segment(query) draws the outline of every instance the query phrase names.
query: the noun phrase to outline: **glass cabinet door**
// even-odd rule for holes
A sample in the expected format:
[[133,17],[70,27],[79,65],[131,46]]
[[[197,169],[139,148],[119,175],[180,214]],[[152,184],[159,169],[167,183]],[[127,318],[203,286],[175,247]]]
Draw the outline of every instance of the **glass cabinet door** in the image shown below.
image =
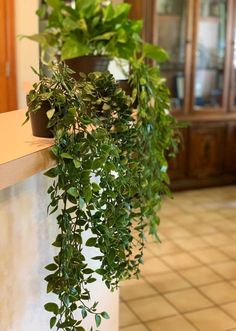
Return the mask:
[[223,107],[225,68],[226,42],[227,3],[227,0],[200,0],[199,14],[197,28],[196,53],[196,59],[194,93],[194,100],[195,110],[214,109],[218,109]]
[[162,76],[166,78],[168,87],[170,88],[172,105],[173,110],[179,110],[184,107],[185,91],[185,79],[186,47],[187,13],[187,0],[156,0],[156,19],[157,27],[155,33],[156,36],[154,42],[164,49],[169,53],[170,59],[169,61],[161,65],[161,70]]

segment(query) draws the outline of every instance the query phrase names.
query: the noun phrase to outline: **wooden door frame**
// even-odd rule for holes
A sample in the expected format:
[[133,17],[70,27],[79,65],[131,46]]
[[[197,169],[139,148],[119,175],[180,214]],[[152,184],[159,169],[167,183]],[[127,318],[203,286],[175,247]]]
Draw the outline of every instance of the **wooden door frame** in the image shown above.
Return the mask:
[[[8,111],[17,109],[16,84],[16,52],[15,31],[15,27],[14,20],[15,16],[14,9],[14,0],[0,0],[1,4],[0,8],[1,8],[0,18],[2,23],[1,28],[1,34],[2,34],[1,38],[3,41],[0,46],[2,48],[1,52],[2,56],[1,60],[2,64],[2,72],[1,74],[5,75],[5,88],[6,100],[5,107],[4,111]],[[0,106],[0,112],[3,111]]]

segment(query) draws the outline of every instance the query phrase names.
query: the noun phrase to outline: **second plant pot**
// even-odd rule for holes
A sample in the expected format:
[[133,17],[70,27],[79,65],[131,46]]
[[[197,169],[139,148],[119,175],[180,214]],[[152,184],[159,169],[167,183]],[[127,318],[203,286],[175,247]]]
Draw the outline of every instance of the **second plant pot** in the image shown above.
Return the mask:
[[83,56],[72,59],[65,60],[65,62],[69,67],[71,69],[75,72],[72,76],[76,79],[78,80],[81,78],[79,74],[81,72],[87,74],[98,71],[99,72],[103,72],[107,70],[108,68],[109,62],[109,58],[105,56],[86,55],[88,56]]

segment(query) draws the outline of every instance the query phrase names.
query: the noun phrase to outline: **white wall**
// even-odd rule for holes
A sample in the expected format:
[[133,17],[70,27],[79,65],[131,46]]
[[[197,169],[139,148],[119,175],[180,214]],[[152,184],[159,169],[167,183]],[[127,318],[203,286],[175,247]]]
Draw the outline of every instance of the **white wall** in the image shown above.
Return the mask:
[[35,12],[38,7],[38,0],[15,0],[15,23],[16,45],[16,57],[17,79],[17,86],[18,108],[25,108],[26,104],[25,97],[27,93],[30,89],[33,82],[37,81],[37,76],[33,72],[30,67],[32,66],[37,69],[38,69],[39,58],[38,45],[37,43],[26,39],[20,40],[16,36],[23,35],[29,35],[38,32],[38,20]]

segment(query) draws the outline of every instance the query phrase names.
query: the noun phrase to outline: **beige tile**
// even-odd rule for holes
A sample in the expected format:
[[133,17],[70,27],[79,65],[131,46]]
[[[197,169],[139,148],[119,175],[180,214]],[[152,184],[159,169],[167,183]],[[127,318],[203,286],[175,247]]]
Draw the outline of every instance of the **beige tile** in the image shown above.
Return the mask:
[[192,252],[192,255],[198,259],[202,262],[206,264],[211,264],[224,261],[229,260],[228,256],[219,251],[218,249],[214,248],[209,248],[205,249],[199,250]]
[[236,286],[236,280],[234,280],[230,282],[235,288]]
[[212,226],[217,221],[222,221],[224,220],[224,216],[223,216],[217,212],[206,210],[205,212],[201,213],[198,215],[199,219],[200,219],[208,224],[210,223]]
[[236,302],[232,302],[234,303],[225,304],[227,305],[222,305],[221,308],[230,315],[236,320]]
[[195,286],[198,286],[212,283],[217,282],[222,280],[220,276],[219,276],[214,272],[212,270],[205,266],[201,266],[203,267],[199,267],[191,269],[184,270],[180,270],[181,275],[183,275],[189,282]]
[[186,318],[190,321],[197,327],[199,331],[226,331],[227,329],[231,329],[236,327],[236,322],[225,313],[221,310],[217,308],[212,308],[204,310],[186,314]]
[[205,235],[215,233],[217,231],[215,227],[212,226],[202,222],[200,223],[194,224],[186,226],[186,229],[194,235]]
[[131,299],[136,299],[149,296],[156,295],[157,293],[145,280],[141,279],[139,280],[129,280],[121,283],[120,293],[121,297],[124,301],[133,300]]
[[185,319],[181,316],[174,316],[176,317],[172,317],[159,320],[147,323],[148,326],[150,331],[196,331],[196,329]]
[[148,298],[131,301],[129,301],[129,304],[132,309],[143,322],[149,321],[166,317],[175,315],[178,313],[177,312],[163,297],[159,296],[156,296]]
[[184,239],[180,239],[174,240],[175,243],[183,249],[189,251],[193,251],[202,248],[207,247],[208,245],[205,241],[198,237],[191,237],[193,238]]
[[219,304],[229,303],[235,301],[236,301],[236,288],[235,288],[229,283],[225,282],[222,282],[218,283],[204,286],[199,288],[199,290],[212,300],[214,303],[221,305]]
[[204,241],[205,239],[210,245],[220,247],[218,246],[229,245],[234,244],[233,239],[226,235],[221,233],[213,233],[215,234],[208,235],[203,237]]
[[142,265],[140,269],[141,269],[141,274],[145,275],[149,275],[161,273],[170,271],[170,268],[169,268],[157,257],[153,258],[151,258],[146,261],[145,261],[144,265]]
[[171,273],[166,273],[158,275],[148,276],[146,278],[149,283],[153,286],[161,293],[165,293],[178,290],[181,289],[189,288],[190,284],[175,272],[169,272]]
[[[224,219],[224,221],[222,222],[217,223],[215,226],[218,230],[218,231],[223,232],[230,234],[230,232],[235,232],[236,230],[236,224],[234,220],[228,219]],[[234,217],[236,217],[235,215]]]
[[191,237],[192,236],[191,232],[190,232],[183,227],[175,226],[176,227],[171,227],[162,229],[161,231],[166,237],[170,239],[183,238]]
[[172,268],[178,270],[190,268],[201,265],[200,264],[200,262],[199,262],[188,254],[186,253],[181,253],[179,254],[164,256],[161,258]]
[[120,326],[122,327],[137,324],[139,323],[139,321],[135,315],[129,308],[126,304],[122,303],[120,303]]
[[234,279],[236,278],[236,261],[231,261],[224,262],[212,265],[211,266],[214,270],[227,280]]
[[236,245],[229,245],[231,246],[227,246],[221,247],[221,250],[226,254],[233,259],[236,259]]
[[195,223],[199,223],[197,215],[188,213],[181,213],[177,215],[172,218],[175,223],[181,224],[185,226],[186,225]]
[[165,294],[165,296],[168,300],[170,302],[176,307],[179,312],[184,313],[188,312],[205,308],[211,307],[213,304],[207,299],[199,292],[195,289],[186,289],[184,290],[183,290],[167,294]]
[[231,217],[229,218],[233,217],[232,218],[234,217],[235,219],[236,212],[236,208],[232,208],[228,207],[229,208],[221,208],[219,211],[219,213],[226,217]]
[[142,324],[137,324],[139,325],[128,326],[130,327],[121,328],[120,331],[148,331],[148,329]]
[[164,241],[160,244],[152,243],[147,246],[147,250],[148,250],[153,254],[157,256],[169,255],[170,254],[178,253],[182,252],[182,248],[181,250],[174,242],[170,241]]

